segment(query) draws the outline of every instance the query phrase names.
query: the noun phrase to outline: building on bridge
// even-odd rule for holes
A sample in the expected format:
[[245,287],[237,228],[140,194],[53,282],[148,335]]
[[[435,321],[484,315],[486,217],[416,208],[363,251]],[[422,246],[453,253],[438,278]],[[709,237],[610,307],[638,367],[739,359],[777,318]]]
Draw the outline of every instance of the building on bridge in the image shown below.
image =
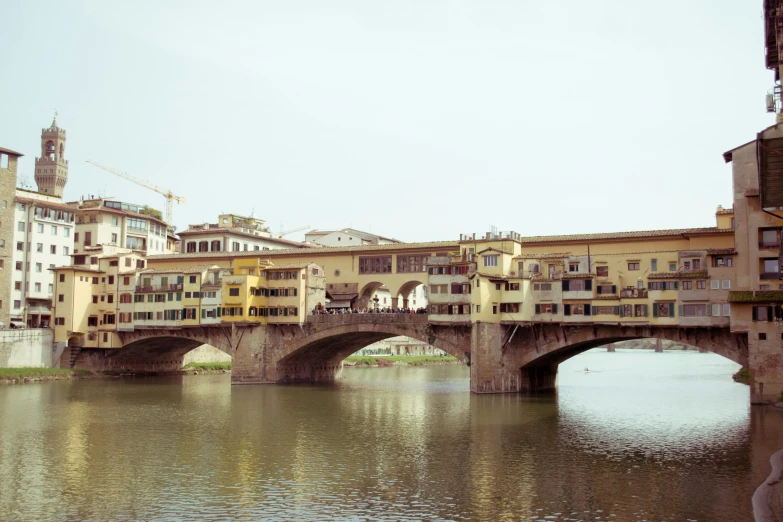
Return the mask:
[[264,251],[278,249],[305,248],[309,246],[299,242],[273,237],[270,230],[266,225],[264,221],[257,218],[232,214],[220,214],[217,223],[209,223],[190,225],[186,230],[179,232],[180,242],[180,252],[184,254],[223,252],[231,252]]

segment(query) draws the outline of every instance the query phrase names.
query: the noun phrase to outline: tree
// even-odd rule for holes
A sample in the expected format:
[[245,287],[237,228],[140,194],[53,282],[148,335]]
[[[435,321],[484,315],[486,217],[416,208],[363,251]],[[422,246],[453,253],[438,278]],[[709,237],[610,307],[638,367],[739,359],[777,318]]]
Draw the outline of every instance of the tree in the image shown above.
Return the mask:
[[146,205],[139,211],[139,213],[150,216],[160,221],[164,221],[163,220],[162,212]]

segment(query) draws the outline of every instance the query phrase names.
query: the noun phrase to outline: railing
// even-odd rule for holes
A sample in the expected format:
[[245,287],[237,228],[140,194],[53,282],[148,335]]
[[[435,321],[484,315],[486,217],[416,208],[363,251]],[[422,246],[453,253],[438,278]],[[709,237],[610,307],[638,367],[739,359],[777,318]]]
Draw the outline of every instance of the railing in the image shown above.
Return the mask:
[[158,291],[167,292],[178,291],[182,291],[183,284],[170,284],[166,285],[137,285],[135,289],[136,292],[154,292]]
[[763,242],[759,242],[759,249],[779,249],[781,245],[780,242],[765,242],[761,241]]
[[620,290],[619,298],[648,298],[648,290],[644,289],[639,289],[635,288],[633,289],[626,289]]
[[777,280],[781,278],[781,274],[777,272],[768,272],[766,273],[761,273],[760,275],[760,279],[763,280]]
[[428,322],[428,314],[394,313],[353,313],[349,314],[340,314],[308,315],[306,319],[306,323],[323,324],[375,324],[392,323],[423,324]]

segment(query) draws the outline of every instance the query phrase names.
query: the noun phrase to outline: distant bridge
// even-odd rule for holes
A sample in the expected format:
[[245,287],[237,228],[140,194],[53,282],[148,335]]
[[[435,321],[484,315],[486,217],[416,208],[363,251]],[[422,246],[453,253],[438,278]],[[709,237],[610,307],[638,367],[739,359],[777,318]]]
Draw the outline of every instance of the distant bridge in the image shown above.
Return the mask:
[[303,325],[226,324],[175,329],[141,329],[119,333],[123,345],[121,349],[85,350],[74,357],[75,367],[105,371],[130,372],[164,372],[181,369],[184,355],[201,344],[209,344],[232,356],[232,380],[234,384],[263,383],[323,382],[333,380],[345,357],[370,344],[390,337],[405,336],[433,345],[470,366],[470,390],[476,393],[532,392],[554,388],[558,364],[593,347],[629,339],[658,338],[689,344],[702,350],[716,353],[744,366],[748,365],[747,333],[734,334],[725,328],[606,324],[542,323],[441,325],[429,323],[427,314],[345,314],[309,316]]

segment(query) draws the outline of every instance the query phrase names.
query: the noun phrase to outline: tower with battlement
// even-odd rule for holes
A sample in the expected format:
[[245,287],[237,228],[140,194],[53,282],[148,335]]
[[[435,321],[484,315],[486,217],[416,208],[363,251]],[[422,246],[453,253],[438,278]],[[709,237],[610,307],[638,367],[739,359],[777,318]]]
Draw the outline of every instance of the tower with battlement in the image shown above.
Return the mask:
[[35,157],[35,179],[39,192],[61,197],[68,177],[68,162],[64,157],[66,137],[66,131],[57,127],[56,116],[50,127],[42,129],[41,142],[41,157]]

